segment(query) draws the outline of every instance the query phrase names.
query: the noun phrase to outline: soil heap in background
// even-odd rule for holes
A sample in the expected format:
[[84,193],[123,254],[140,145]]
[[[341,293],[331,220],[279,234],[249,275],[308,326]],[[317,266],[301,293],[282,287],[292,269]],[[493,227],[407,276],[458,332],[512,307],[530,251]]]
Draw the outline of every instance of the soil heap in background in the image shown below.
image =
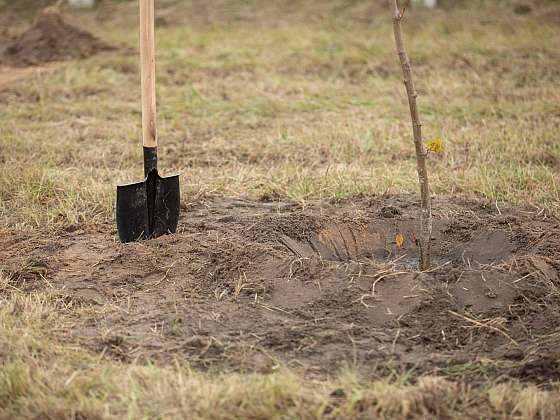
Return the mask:
[[100,40],[91,34],[67,22],[57,9],[51,7],[42,11],[32,27],[13,39],[0,46],[0,65],[23,67],[56,61],[61,61],[73,59],[81,59],[89,57],[103,51],[114,50],[118,48]]

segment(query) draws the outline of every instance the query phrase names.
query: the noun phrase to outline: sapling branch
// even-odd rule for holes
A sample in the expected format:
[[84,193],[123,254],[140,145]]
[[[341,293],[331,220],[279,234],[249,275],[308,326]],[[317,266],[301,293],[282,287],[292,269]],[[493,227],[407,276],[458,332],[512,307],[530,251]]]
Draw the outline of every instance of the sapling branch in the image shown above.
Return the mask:
[[427,168],[426,163],[427,151],[424,145],[422,135],[422,125],[420,121],[416,98],[418,97],[413,80],[410,61],[404,47],[401,27],[401,23],[405,9],[400,10],[397,0],[393,0],[393,28],[397,51],[402,69],[410,110],[417,163],[417,169],[419,181],[421,197],[421,233],[417,241],[420,252],[420,270],[426,270],[430,268],[431,260],[431,246],[430,241],[433,227],[432,222],[432,217],[431,200]]

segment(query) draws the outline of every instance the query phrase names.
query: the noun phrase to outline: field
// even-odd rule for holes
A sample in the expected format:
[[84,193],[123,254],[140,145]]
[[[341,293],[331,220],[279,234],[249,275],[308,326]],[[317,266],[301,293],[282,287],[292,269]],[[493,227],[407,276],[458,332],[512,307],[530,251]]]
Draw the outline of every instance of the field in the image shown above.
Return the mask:
[[[125,245],[118,241],[114,213],[117,184],[142,179],[136,2],[104,0],[95,11],[68,11],[35,21],[37,9],[27,2],[0,5],[0,53],[0,418],[258,418],[495,418],[550,419],[560,417],[560,51],[560,5],[554,0],[445,2],[436,10],[408,9],[403,25],[406,45],[413,64],[426,139],[443,138],[444,152],[428,156],[434,209],[433,268],[423,273],[417,270],[419,195],[408,105],[392,36],[391,13],[384,1],[158,0],[157,5],[158,132],[162,172],[181,174],[181,220],[177,234]],[[59,18],[96,36],[77,35],[56,54],[52,38],[42,49],[29,47],[46,33],[67,40]]]

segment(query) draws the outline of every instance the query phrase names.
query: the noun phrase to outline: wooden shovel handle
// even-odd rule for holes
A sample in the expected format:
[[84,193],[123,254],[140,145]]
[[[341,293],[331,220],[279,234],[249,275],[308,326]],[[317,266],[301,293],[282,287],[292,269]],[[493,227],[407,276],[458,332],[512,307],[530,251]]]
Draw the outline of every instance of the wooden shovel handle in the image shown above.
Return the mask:
[[140,10],[140,44],[141,66],[141,86],[142,108],[142,129],[143,147],[157,148],[156,122],[156,98],[155,75],[155,57],[154,10],[154,0],[139,0]]

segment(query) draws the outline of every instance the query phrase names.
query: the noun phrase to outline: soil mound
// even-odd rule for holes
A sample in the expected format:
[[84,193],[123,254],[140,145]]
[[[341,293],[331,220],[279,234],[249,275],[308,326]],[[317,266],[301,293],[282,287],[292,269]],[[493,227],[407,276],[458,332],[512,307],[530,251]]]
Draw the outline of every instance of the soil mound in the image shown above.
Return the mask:
[[50,62],[86,58],[103,51],[114,50],[118,48],[100,40],[91,34],[69,23],[65,19],[58,11],[46,8],[39,16],[34,25],[17,37],[0,45],[0,65],[6,65],[16,67],[25,67]]

